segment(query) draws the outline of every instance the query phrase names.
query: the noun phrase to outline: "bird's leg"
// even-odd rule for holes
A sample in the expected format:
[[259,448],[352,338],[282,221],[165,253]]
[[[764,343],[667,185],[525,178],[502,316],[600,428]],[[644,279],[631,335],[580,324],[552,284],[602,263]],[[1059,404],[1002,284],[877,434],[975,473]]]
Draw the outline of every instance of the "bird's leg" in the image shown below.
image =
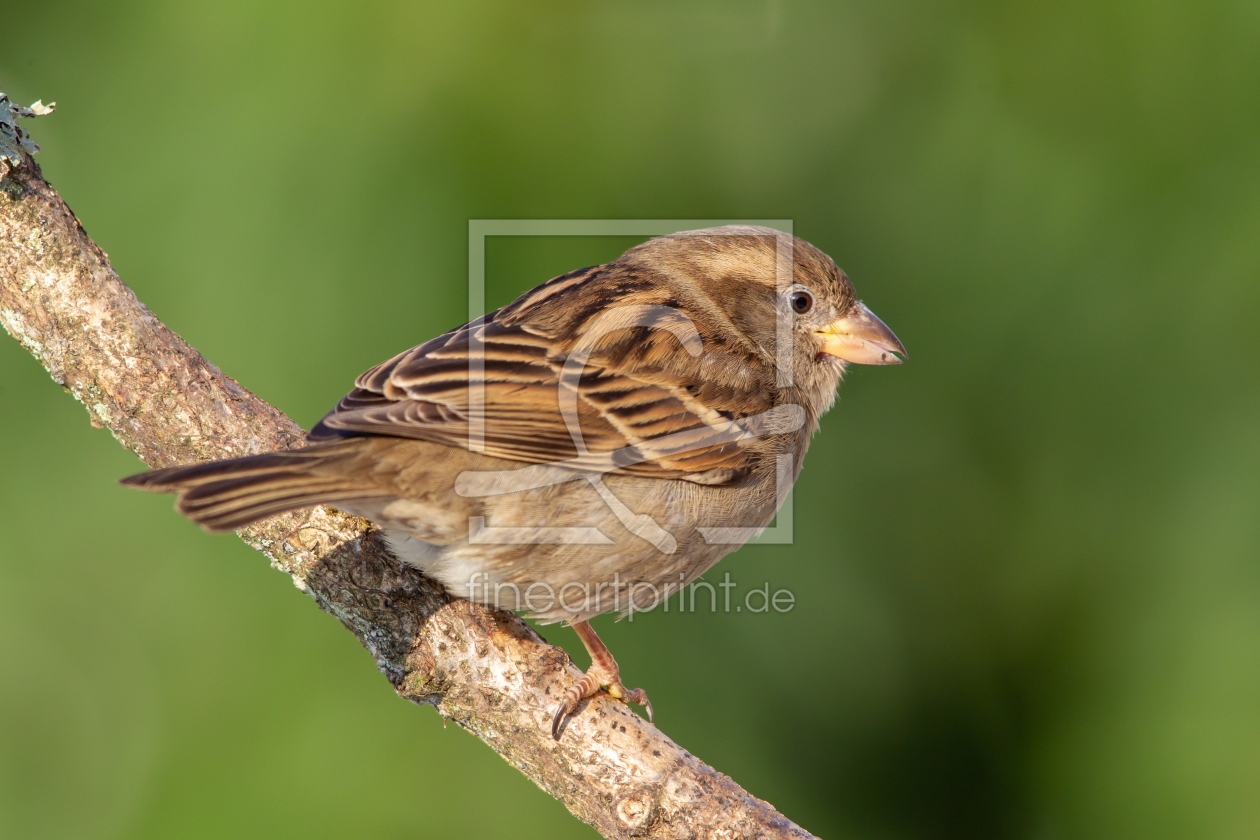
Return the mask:
[[560,725],[566,717],[573,712],[582,700],[597,693],[602,686],[611,697],[627,703],[634,703],[644,705],[650,722],[653,716],[652,707],[642,688],[628,689],[620,681],[618,665],[611,653],[587,621],[580,621],[571,625],[583,643],[591,659],[591,665],[582,678],[568,688],[553,721],[553,737],[559,739]]

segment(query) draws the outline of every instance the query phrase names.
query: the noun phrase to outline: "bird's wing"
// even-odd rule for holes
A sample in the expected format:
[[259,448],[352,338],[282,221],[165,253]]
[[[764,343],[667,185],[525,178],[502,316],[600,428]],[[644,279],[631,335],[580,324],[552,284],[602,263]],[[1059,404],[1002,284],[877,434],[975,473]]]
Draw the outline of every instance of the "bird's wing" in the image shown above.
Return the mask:
[[[422,439],[527,463],[565,463],[576,468],[722,483],[735,479],[748,465],[749,441],[761,430],[755,409],[771,407],[743,393],[737,400],[704,398],[714,387],[705,381],[724,357],[719,349],[709,355],[691,321],[642,290],[626,296],[624,283],[614,288],[591,288],[567,303],[568,293],[598,277],[598,267],[556,278],[506,307],[392,358],[359,376],[355,388],[311,431],[312,442],[351,435],[382,435]],[[572,324],[577,302],[589,305],[593,296],[599,305],[592,306],[579,325]],[[557,326],[556,307],[567,308],[564,324]]]

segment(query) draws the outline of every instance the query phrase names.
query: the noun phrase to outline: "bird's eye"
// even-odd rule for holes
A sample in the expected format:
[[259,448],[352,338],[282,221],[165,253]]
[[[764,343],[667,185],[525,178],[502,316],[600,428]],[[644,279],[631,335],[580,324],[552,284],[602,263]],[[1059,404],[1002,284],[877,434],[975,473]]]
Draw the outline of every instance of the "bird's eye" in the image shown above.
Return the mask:
[[794,313],[798,315],[803,315],[808,313],[813,309],[815,301],[812,293],[805,289],[801,288],[793,289],[789,294],[789,303]]

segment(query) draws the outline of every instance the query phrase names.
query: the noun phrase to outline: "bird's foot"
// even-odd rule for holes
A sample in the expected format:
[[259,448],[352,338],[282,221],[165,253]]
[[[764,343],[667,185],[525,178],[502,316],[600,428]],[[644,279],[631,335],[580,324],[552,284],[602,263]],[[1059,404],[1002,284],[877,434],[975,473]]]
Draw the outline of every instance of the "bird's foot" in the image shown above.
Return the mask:
[[553,719],[552,734],[558,741],[564,720],[575,711],[581,701],[598,693],[601,688],[610,696],[623,702],[641,705],[645,707],[649,722],[653,721],[653,710],[645,692],[642,688],[627,689],[620,679],[618,666],[606,647],[586,622],[580,622],[573,625],[592,658],[592,665],[581,678],[567,689]]
[[562,722],[576,710],[581,701],[598,693],[602,687],[609,696],[627,703],[632,703],[644,706],[650,723],[653,719],[653,708],[645,692],[642,688],[627,689],[621,681],[615,669],[610,672],[593,664],[582,678],[568,688],[553,720],[552,733],[554,738],[559,739]]

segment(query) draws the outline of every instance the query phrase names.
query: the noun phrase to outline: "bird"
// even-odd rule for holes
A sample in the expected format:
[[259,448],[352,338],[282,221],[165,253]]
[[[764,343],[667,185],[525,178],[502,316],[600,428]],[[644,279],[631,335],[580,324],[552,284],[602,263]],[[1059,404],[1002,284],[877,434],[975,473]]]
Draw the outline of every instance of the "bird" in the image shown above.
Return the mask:
[[691,582],[770,523],[802,468],[804,456],[849,364],[898,365],[908,354],[894,333],[859,300],[847,275],[822,250],[790,234],[760,226],[732,225],[662,235],[635,246],[614,260],[554,277],[505,306],[369,368],[296,449],[149,471],[121,479],[128,487],[178,494],[176,509],[210,531],[231,531],[281,513],[325,504],[372,521],[397,559],[436,580],[452,595],[573,627],[592,664],[565,692],[551,722],[555,739],[584,699],[601,692],[654,713],[643,688],[626,689],[617,662],[589,623],[610,610],[623,615],[650,608]]

